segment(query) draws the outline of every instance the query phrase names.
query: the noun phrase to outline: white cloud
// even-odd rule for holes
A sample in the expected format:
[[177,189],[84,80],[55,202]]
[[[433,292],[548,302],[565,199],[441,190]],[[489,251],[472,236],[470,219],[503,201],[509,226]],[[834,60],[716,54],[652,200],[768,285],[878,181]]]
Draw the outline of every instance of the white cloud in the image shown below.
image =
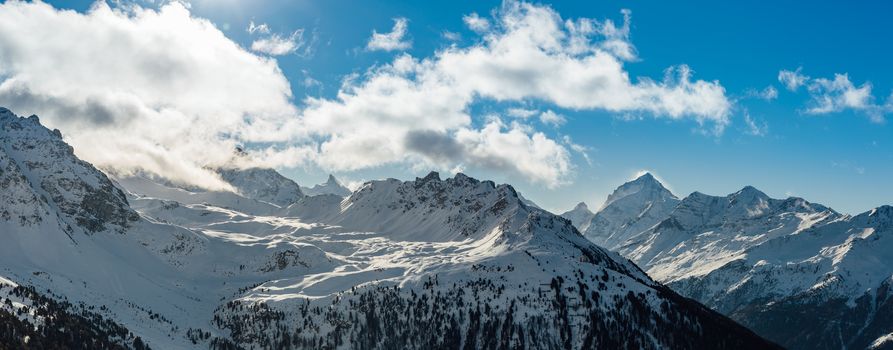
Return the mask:
[[373,51],[374,50],[392,51],[399,50],[405,50],[411,47],[411,42],[408,40],[404,40],[408,27],[408,20],[405,18],[394,18],[395,23],[390,33],[378,33],[377,31],[373,30],[372,36],[367,44],[367,50]]
[[262,35],[262,37],[255,39],[250,46],[251,50],[271,56],[278,56],[297,53],[302,56],[309,56],[312,52],[312,42],[308,43],[304,37],[305,32],[304,29],[299,29],[287,35],[283,35],[278,33],[272,33],[268,25],[264,23],[258,24],[251,20],[247,29],[248,33],[254,35]]
[[258,39],[252,42],[251,47],[252,51],[263,53],[272,56],[277,56],[294,53],[300,48],[304,47],[306,44],[303,37],[304,31],[301,29],[294,32],[288,36],[282,36],[278,34],[273,34],[266,37]]
[[867,82],[857,87],[850,81],[847,74],[835,74],[833,79],[819,78],[811,80],[807,88],[812,98],[813,104],[807,109],[807,113],[816,114],[823,114],[833,112],[837,112],[848,108],[858,110],[865,110],[873,107],[872,85]]
[[460,33],[448,31],[444,31],[441,33],[444,38],[450,41],[457,41],[461,40],[462,37]]
[[810,98],[804,113],[818,115],[838,112],[849,110],[865,113],[873,122],[883,122],[886,114],[893,112],[890,98],[886,104],[876,104],[872,86],[871,82],[865,82],[858,86],[852,82],[847,74],[834,74],[833,78],[811,78],[802,74],[799,67],[795,72],[783,70],[779,73],[779,80],[790,81],[797,81],[790,86],[797,86],[793,90],[800,86],[805,86]]
[[787,87],[788,90],[792,91],[796,91],[800,87],[804,85],[810,78],[802,74],[802,67],[798,67],[795,71],[781,70],[778,75],[778,80]]
[[488,19],[480,17],[477,13],[471,13],[471,14],[463,16],[463,20],[466,25],[473,31],[480,33],[489,31],[490,27],[490,22]]
[[21,114],[39,114],[45,123],[62,130],[78,155],[100,167],[112,167],[120,171],[149,171],[180,182],[212,188],[228,187],[203,166],[226,162],[236,144],[245,142],[278,141],[292,137],[289,123],[298,112],[292,104],[289,84],[273,60],[253,55],[230,40],[209,21],[192,17],[184,5],[173,1],[156,11],[133,6],[126,9],[114,9],[99,1],[86,14],[57,10],[44,2],[28,3],[15,1],[0,5],[0,92],[0,103]]
[[745,112],[744,117],[747,128],[745,131],[749,135],[762,137],[768,135],[768,124],[764,121],[758,121],[751,117],[751,115],[747,112]]
[[522,119],[526,119],[531,117],[539,113],[539,110],[532,109],[518,108],[510,108],[506,110],[507,114],[512,117]]
[[540,120],[543,124],[550,125],[556,127],[560,126],[566,123],[566,118],[562,115],[556,113],[551,110],[548,110],[540,114]]
[[270,32],[269,26],[265,23],[255,24],[256,23],[252,20],[249,24],[247,31],[249,34],[253,34],[257,33],[262,34],[269,34]]
[[[335,99],[311,98],[306,100],[302,127],[309,132],[324,135],[316,162],[336,171],[353,170],[399,162],[424,163],[451,169],[458,163],[464,167],[480,167],[511,172],[530,180],[553,186],[566,182],[571,170],[565,147],[526,125],[515,122],[507,126],[496,118],[491,118],[483,129],[474,131],[468,106],[480,100],[523,102],[532,99],[563,108],[644,114],[675,119],[692,119],[703,124],[711,123],[719,133],[727,125],[730,104],[719,82],[693,81],[688,66],[671,67],[662,81],[640,78],[634,83],[622,66],[631,51],[608,51],[603,48],[604,40],[626,40],[628,24],[619,28],[611,23],[591,20],[564,21],[551,8],[523,3],[507,2],[495,15],[498,20],[480,43],[465,47],[452,46],[420,59],[405,54],[399,56],[390,64],[374,68],[365,74],[347,79]],[[479,145],[494,145],[506,139],[523,151],[489,150],[480,157],[474,155],[484,151]],[[506,111],[511,116],[524,119],[536,114],[517,108]],[[547,123],[560,122],[554,111],[542,120]]]
[[[692,80],[692,71],[684,65],[668,69],[665,79],[631,78],[623,65],[634,60],[636,52],[628,40],[628,11],[623,26],[589,19],[564,20],[549,7],[508,1],[494,13],[494,20],[480,42],[467,47],[451,46],[423,59],[401,54],[390,63],[345,78],[335,98],[304,96],[300,112],[292,102],[289,83],[273,59],[251,53],[230,40],[209,21],[193,17],[182,3],[172,2],[155,11],[134,6],[118,11],[101,2],[86,14],[56,10],[44,3],[9,2],[0,6],[0,86],[0,102],[23,114],[38,113],[52,126],[60,128],[81,156],[97,165],[126,171],[145,170],[185,183],[214,188],[227,187],[205,167],[231,162],[231,152],[238,144],[248,144],[254,164],[279,167],[314,164],[328,170],[355,170],[397,164],[455,169],[478,168],[501,172],[553,187],[568,182],[573,168],[566,147],[579,152],[571,143],[559,143],[519,120],[507,124],[498,117],[474,118],[469,114],[474,103],[482,101],[534,102],[556,109],[595,110],[695,121],[719,132],[727,125],[731,104],[717,81]],[[397,19],[392,33],[374,33],[369,49],[406,49],[406,19]]]

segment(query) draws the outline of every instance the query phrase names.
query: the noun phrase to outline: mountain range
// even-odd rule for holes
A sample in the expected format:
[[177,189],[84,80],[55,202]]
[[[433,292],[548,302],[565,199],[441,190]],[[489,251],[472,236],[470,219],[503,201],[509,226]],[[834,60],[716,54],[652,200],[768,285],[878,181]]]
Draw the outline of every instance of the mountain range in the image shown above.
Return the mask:
[[527,204],[513,187],[475,179],[461,174],[443,180],[436,172],[409,182],[393,179],[370,181],[345,196],[334,177],[323,186],[334,190],[314,194],[270,169],[222,169],[217,173],[234,188],[234,192],[202,191],[146,175],[110,175],[79,159],[58,131],[45,129],[36,116],[22,118],[0,108],[0,233],[4,242],[0,247],[0,338],[9,347],[177,349],[182,348],[649,348],[773,349],[779,347],[724,316],[650,278],[637,264],[586,239],[569,220]]
[[581,205],[561,215],[572,221],[591,240],[628,258],[646,271],[648,275],[683,295],[697,300],[743,324],[766,338],[792,349],[855,349],[891,347],[893,324],[890,285],[893,272],[893,207],[883,206],[854,216],[841,214],[828,207],[799,198],[773,199],[750,185],[726,196],[713,196],[695,192],[680,200],[648,173],[622,185],[610,195],[602,208],[594,214]]

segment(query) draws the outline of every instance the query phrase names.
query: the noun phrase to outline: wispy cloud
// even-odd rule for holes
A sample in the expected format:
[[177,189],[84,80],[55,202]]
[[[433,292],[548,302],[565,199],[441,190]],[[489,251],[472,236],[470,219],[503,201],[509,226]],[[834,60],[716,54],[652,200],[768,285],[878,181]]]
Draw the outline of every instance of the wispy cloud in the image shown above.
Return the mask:
[[279,56],[289,54],[297,54],[301,56],[309,56],[312,52],[312,41],[308,43],[304,36],[306,30],[302,29],[298,29],[287,35],[283,35],[278,33],[272,33],[268,25],[264,23],[257,24],[253,21],[251,21],[247,30],[249,34],[261,36],[252,42],[250,47],[252,51],[272,56]]
[[750,135],[762,137],[768,135],[768,124],[764,121],[759,121],[752,117],[749,112],[745,112],[744,116],[746,127],[747,127],[745,132]]
[[778,97],[778,90],[773,86],[768,86],[761,90],[751,89],[746,91],[745,97],[750,98],[763,99],[761,100],[772,101]]
[[371,51],[378,50],[386,51],[405,50],[411,47],[411,41],[405,39],[408,29],[408,20],[405,18],[394,18],[394,25],[390,33],[379,33],[373,30],[372,36],[368,42],[366,48]]
[[490,22],[488,19],[481,17],[476,13],[473,13],[463,16],[463,20],[467,27],[473,31],[480,33],[487,32],[491,28]]
[[836,74],[831,78],[812,78],[801,73],[802,67],[794,71],[782,70],[779,74],[779,81],[786,84],[791,91],[796,91],[804,85],[811,98],[804,111],[807,114],[820,115],[850,110],[864,113],[874,122],[883,122],[886,114],[893,112],[892,98],[883,104],[878,104],[873,94],[873,85],[869,82],[865,82],[858,86],[851,81],[848,73]]

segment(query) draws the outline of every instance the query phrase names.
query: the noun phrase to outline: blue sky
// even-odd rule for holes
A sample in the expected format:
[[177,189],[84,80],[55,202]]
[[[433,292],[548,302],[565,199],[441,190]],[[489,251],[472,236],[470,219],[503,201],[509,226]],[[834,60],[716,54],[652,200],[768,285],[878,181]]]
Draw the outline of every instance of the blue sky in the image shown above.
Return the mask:
[[[498,102],[491,98],[476,98],[467,107],[473,128],[483,128],[489,114],[505,114],[508,107],[555,112],[567,120],[557,127],[530,117],[522,123],[568,149],[570,168],[559,185],[548,185],[496,166],[465,167],[469,175],[511,183],[529,198],[551,210],[562,211],[583,200],[596,208],[613,188],[645,169],[655,172],[680,197],[695,191],[718,195],[731,193],[750,184],[774,197],[799,196],[851,214],[893,202],[893,132],[888,98],[893,88],[893,50],[887,41],[893,32],[889,21],[890,5],[880,2],[845,5],[838,2],[695,2],[677,3],[661,2],[565,1],[538,5],[550,7],[564,19],[589,18],[623,24],[622,8],[631,10],[631,26],[627,41],[635,48],[636,58],[622,63],[632,82],[644,77],[661,82],[666,68],[684,64],[694,72],[692,79],[719,83],[731,105],[723,132],[714,132],[712,123],[699,124],[695,117],[667,118],[651,112],[614,112],[599,108],[567,109],[545,99],[531,98]],[[302,110],[306,98],[335,99],[344,78],[354,73],[362,78],[371,68],[389,64],[405,53],[416,59],[429,58],[452,45],[462,48],[480,44],[482,36],[468,27],[462,17],[474,13],[495,23],[500,1],[459,2],[361,1],[223,1],[191,0],[189,10],[193,17],[208,19],[230,39],[248,50],[254,41],[275,33],[284,37],[303,29],[297,51],[272,57],[290,84],[293,104]],[[855,90],[870,83],[871,98],[815,113],[813,96],[827,96],[828,89],[807,90],[821,79],[834,79],[835,74],[845,74]],[[335,169],[336,176],[353,181],[386,177],[407,178],[424,175],[427,169],[410,162],[392,162],[353,170]],[[396,18],[406,18],[406,48],[389,51],[367,49],[372,32],[390,33]],[[322,182],[332,167],[308,164],[279,169],[302,184]],[[793,92],[778,79],[780,70],[798,71],[811,79]],[[87,12],[91,1],[49,1],[54,7]],[[590,161],[561,141],[566,136],[585,149]],[[268,25],[269,34],[248,33],[249,23]],[[756,96],[770,86],[778,93],[773,99]],[[447,39],[445,32],[458,34],[459,40]],[[140,3],[149,9],[160,5]]]

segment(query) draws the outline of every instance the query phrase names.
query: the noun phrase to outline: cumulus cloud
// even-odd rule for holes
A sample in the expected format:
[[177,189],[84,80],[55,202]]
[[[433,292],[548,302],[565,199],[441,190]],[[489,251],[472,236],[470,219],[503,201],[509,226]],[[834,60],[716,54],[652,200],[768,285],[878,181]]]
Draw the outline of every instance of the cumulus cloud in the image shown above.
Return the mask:
[[804,86],[811,97],[804,112],[808,114],[820,115],[848,110],[865,113],[873,122],[883,122],[886,114],[890,113],[893,109],[889,101],[885,104],[876,104],[872,86],[871,82],[865,82],[858,86],[851,81],[848,74],[834,74],[833,78],[812,78],[801,73],[802,67],[794,71],[781,70],[779,74],[779,80],[786,84],[792,91],[797,90],[800,86]]
[[388,33],[378,33],[377,31],[373,30],[372,36],[368,42],[366,48],[371,51],[378,50],[386,51],[405,50],[411,47],[411,42],[403,37],[406,36],[408,28],[408,20],[405,18],[395,18],[392,30]]
[[690,117],[701,123],[712,123],[719,132],[727,125],[731,104],[725,95],[725,89],[716,81],[692,80],[692,70],[684,65],[669,68],[662,82],[643,77],[634,82],[623,67],[625,61],[633,56],[632,44],[611,44],[607,50],[604,43],[625,40],[626,29],[619,29],[611,20],[601,21],[586,19],[564,21],[552,8],[517,2],[506,2],[499,12],[499,20],[484,37],[484,43],[465,48],[453,47],[441,51],[430,62],[439,73],[455,80],[456,89],[474,92],[481,96],[499,101],[535,98],[569,109],[596,109],[626,113],[645,113],[660,117],[679,119]]
[[[494,14],[497,20],[483,36],[483,41],[467,47],[451,46],[423,59],[401,54],[392,63],[374,68],[361,76],[346,79],[335,99],[310,98],[305,101],[303,125],[308,131],[330,136],[320,144],[319,163],[335,170],[353,170],[401,161],[422,162],[451,168],[461,157],[463,165],[506,170],[535,181],[552,186],[566,182],[571,170],[565,146],[517,121],[508,125],[492,117],[483,129],[473,130],[468,106],[480,100],[511,101],[536,100],[563,108],[644,114],[675,119],[689,118],[703,124],[711,123],[719,132],[727,125],[730,106],[723,87],[719,83],[691,79],[692,71],[685,65],[669,68],[662,82],[644,78],[633,81],[622,67],[635,49],[616,50],[624,45],[611,44],[612,50],[605,49],[605,41],[624,40],[628,37],[628,12],[624,11],[625,25],[616,27],[610,20],[563,20],[552,8],[524,3],[508,2]],[[507,110],[507,115],[524,120],[539,112],[516,108]],[[564,119],[554,112],[546,111],[541,122],[560,125]],[[511,145],[514,150],[484,150],[482,145]]]
[[145,170],[185,183],[219,189],[229,187],[204,166],[226,162],[235,146],[241,142],[284,141],[290,137],[288,124],[298,112],[292,104],[289,84],[274,61],[249,53],[230,40],[209,21],[192,17],[184,5],[174,2],[165,5],[157,11],[139,8],[114,9],[99,1],[86,13],[56,10],[47,4],[12,1],[0,6],[0,89],[0,103],[22,114],[38,113],[46,123],[63,130],[79,156],[101,167],[111,167],[125,171]]
[[[60,128],[81,156],[99,166],[124,171],[147,171],[184,183],[213,188],[228,187],[207,168],[232,163],[232,150],[238,145],[248,145],[250,165],[289,167],[311,164],[333,171],[357,170],[396,164],[454,169],[479,168],[501,172],[553,187],[568,182],[573,168],[568,153],[585,151],[570,142],[557,142],[525,122],[539,114],[543,123],[560,124],[563,118],[551,109],[593,110],[691,120],[720,132],[728,123],[730,103],[720,82],[692,79],[693,73],[686,65],[668,68],[664,79],[631,78],[623,66],[636,60],[635,48],[629,41],[629,11],[623,11],[624,25],[589,19],[564,20],[550,7],[510,1],[495,11],[479,42],[463,47],[454,45],[421,58],[402,53],[391,62],[345,77],[335,97],[303,96],[300,110],[292,101],[290,85],[272,56],[272,49],[259,56],[231,41],[209,21],[191,16],[188,8],[177,2],[166,3],[157,11],[136,6],[115,10],[101,1],[86,13],[56,10],[44,3],[9,2],[0,6],[0,102],[23,114],[40,113],[51,126]],[[481,100],[549,105],[549,110],[505,123],[500,116],[472,116],[470,107]],[[396,19],[392,33],[373,33],[369,49],[397,50],[408,48],[405,19]],[[271,35],[268,27],[255,23],[252,35]],[[304,85],[315,86],[315,81],[304,79]]]
[[480,17],[477,13],[473,13],[463,16],[463,20],[467,27],[473,31],[480,33],[488,31],[490,28],[490,22],[488,19]]

